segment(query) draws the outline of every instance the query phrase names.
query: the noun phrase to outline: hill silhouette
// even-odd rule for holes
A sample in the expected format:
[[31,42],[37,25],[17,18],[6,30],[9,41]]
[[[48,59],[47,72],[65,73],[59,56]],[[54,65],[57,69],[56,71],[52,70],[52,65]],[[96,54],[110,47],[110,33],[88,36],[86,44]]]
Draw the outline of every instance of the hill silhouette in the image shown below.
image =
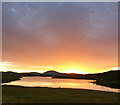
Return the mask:
[[56,71],[52,70],[42,73],[43,76],[58,76],[63,74]]
[[87,79],[96,80],[96,82],[93,82],[99,85],[107,86],[109,87],[116,88],[120,88],[120,79],[119,81],[120,70],[112,71],[104,72],[104,73],[88,74],[83,74],[67,73],[60,73],[56,71],[52,70],[48,71],[47,71],[41,74],[41,73],[34,72],[26,73],[17,73],[9,71],[10,72],[2,72],[2,81],[3,83],[12,81],[17,80],[18,80],[24,76],[51,76],[53,78],[60,78],[75,79]]
[[102,73],[90,74],[84,74],[86,75],[80,74],[67,74],[59,76],[55,76],[52,78],[65,78],[80,79],[87,79],[96,80],[96,82],[93,82],[99,85],[105,86],[113,88],[120,88],[120,81],[119,77],[120,73],[120,70],[115,70],[117,71],[113,70],[115,71],[110,71]]

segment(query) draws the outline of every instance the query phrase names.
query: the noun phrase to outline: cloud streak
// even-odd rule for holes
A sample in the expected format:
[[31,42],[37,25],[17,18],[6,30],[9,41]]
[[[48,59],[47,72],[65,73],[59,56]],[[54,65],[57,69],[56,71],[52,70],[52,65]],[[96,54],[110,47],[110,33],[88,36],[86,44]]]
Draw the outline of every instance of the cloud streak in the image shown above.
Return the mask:
[[50,69],[54,67],[46,66],[28,66],[31,68],[49,68]]

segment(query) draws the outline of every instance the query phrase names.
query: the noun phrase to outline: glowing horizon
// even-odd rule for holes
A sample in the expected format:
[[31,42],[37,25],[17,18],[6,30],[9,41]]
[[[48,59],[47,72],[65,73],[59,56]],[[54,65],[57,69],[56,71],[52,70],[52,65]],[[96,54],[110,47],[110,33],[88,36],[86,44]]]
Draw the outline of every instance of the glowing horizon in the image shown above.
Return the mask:
[[38,66],[28,66],[31,68],[38,68],[36,67],[40,68],[39,67],[47,69],[45,70],[30,69],[32,70],[26,69],[27,70],[23,69],[9,69],[9,67],[20,67],[18,66],[14,66],[10,63],[12,62],[1,62],[0,65],[0,71],[4,71],[4,72],[8,71],[19,72],[17,73],[26,72],[35,72],[42,73],[50,70],[54,70],[58,72],[65,73],[73,73],[82,74],[95,73],[99,73],[108,71],[113,70],[119,70],[120,67],[113,67],[106,70],[102,70],[99,72],[83,72],[85,71],[81,69],[80,71],[80,69],[75,67],[76,66],[66,66],[62,67],[65,69],[60,68],[63,70],[61,71],[53,69],[53,67]]
[[18,72],[24,71],[26,72],[30,71],[37,72],[35,71],[42,72],[52,70],[65,73],[83,73],[81,74],[90,73],[97,73],[110,70],[111,68],[115,70],[118,65],[118,12],[117,3],[66,3],[68,2],[62,3],[29,3],[31,2],[21,3],[17,2],[9,3],[5,2],[7,3],[3,3],[2,10],[2,15],[3,19],[2,22],[2,26],[3,30],[2,31],[3,35],[2,50],[3,55],[2,58],[2,63],[0,63],[0,69],[3,70],[8,71],[10,70]]

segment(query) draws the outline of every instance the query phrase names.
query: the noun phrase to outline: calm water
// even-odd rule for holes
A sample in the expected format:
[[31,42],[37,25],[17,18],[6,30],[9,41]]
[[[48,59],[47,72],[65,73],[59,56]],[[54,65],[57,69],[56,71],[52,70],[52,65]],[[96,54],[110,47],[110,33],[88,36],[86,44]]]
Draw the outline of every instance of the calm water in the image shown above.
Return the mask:
[[94,90],[105,91],[116,92],[120,92],[120,89],[116,89],[102,86],[91,83],[89,83],[94,81],[96,80],[91,80],[75,79],[55,79],[54,77],[54,79],[50,77],[23,77],[21,80],[13,81],[9,83],[4,83],[4,85],[17,85],[27,87],[45,87],[60,88],[68,88],[83,89],[87,89]]

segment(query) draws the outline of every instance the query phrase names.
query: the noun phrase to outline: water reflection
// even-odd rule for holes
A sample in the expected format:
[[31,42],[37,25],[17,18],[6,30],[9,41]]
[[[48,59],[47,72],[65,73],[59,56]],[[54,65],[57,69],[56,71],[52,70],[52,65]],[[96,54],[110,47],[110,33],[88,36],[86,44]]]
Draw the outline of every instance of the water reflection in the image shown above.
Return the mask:
[[91,80],[75,79],[58,79],[54,78],[54,79],[50,77],[23,77],[21,80],[13,81],[9,83],[3,83],[6,85],[16,85],[28,87],[45,87],[60,88],[68,88],[83,89],[87,89],[94,90],[105,91],[116,92],[120,92],[120,89],[116,89],[102,86],[93,84],[94,83],[90,83],[90,82],[94,82],[96,80]]

